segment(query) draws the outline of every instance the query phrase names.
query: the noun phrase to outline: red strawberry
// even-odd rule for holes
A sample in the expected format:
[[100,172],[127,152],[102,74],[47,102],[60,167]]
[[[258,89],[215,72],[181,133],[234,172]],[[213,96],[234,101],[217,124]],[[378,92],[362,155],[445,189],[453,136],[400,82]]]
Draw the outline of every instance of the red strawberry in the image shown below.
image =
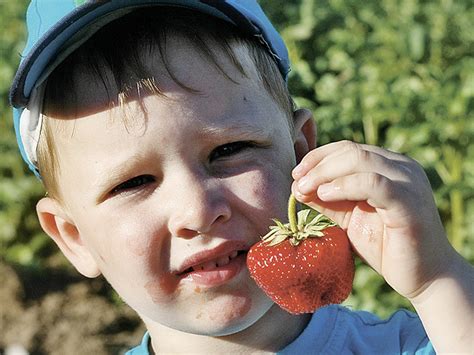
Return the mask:
[[325,305],[339,303],[345,300],[351,292],[354,275],[354,262],[349,241],[345,232],[326,217],[309,208],[299,212],[295,221],[296,200],[291,195],[289,205],[289,211],[290,223],[284,224],[275,219],[276,226],[270,226],[271,231],[249,250],[247,258],[247,263],[251,276],[270,298],[282,308],[293,314],[310,313]]

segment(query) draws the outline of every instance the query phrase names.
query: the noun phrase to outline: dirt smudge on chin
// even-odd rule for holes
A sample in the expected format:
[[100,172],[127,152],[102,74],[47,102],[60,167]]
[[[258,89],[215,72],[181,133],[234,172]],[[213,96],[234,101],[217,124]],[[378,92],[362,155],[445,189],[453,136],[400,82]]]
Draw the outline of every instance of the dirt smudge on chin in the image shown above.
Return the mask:
[[177,296],[179,292],[178,286],[179,282],[179,279],[173,275],[163,275],[157,279],[150,281],[146,283],[145,288],[150,296],[153,302],[157,304],[168,302]]

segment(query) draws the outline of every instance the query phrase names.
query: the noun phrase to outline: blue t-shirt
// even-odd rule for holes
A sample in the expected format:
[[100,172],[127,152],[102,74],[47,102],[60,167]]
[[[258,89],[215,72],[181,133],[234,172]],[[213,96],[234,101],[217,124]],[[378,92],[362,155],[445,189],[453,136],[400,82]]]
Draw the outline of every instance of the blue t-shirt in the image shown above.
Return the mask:
[[[339,305],[331,305],[320,309],[314,314],[306,328],[297,338],[278,353],[282,355],[311,354],[412,354],[420,355],[436,354],[426,334],[419,318],[416,314],[403,310],[398,311],[386,320],[382,320],[373,314],[365,311],[354,311]],[[140,345],[130,350],[126,355],[149,355],[148,346],[151,337],[146,333]]]

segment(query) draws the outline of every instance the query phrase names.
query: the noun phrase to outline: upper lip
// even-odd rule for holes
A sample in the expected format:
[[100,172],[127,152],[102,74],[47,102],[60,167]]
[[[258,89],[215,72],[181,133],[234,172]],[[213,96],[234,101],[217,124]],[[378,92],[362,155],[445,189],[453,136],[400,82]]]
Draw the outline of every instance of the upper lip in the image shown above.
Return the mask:
[[198,265],[207,261],[213,260],[231,253],[234,251],[246,251],[250,248],[247,244],[243,242],[233,241],[227,241],[211,249],[205,250],[200,251],[186,258],[181,264],[175,273],[175,274],[179,275],[184,273],[193,266]]

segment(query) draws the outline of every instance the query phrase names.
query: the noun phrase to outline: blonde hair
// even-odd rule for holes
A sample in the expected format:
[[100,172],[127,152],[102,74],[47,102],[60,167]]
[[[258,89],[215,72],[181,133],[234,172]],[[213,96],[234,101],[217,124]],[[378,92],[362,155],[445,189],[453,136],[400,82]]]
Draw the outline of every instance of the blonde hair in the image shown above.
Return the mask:
[[109,97],[109,105],[121,107],[129,95],[139,95],[143,92],[155,95],[164,95],[142,58],[158,49],[165,68],[170,77],[179,85],[190,92],[199,92],[176,78],[170,66],[166,51],[166,41],[171,34],[183,37],[227,78],[235,82],[224,70],[211,46],[217,46],[219,52],[223,52],[242,75],[249,77],[236,52],[237,47],[245,47],[256,70],[257,79],[288,117],[289,126],[292,131],[292,114],[294,106],[283,77],[269,51],[255,37],[247,37],[237,32],[235,28],[226,22],[206,15],[183,9],[172,9],[160,8],[156,11],[149,9],[136,11],[105,26],[56,68],[48,79],[44,97],[43,124],[38,147],[38,166],[44,186],[49,195],[57,199],[61,198],[59,185],[60,175],[60,153],[57,148],[54,138],[61,120],[56,119],[57,114],[73,117],[83,103],[77,97],[78,79],[86,77],[98,85],[102,85]]

